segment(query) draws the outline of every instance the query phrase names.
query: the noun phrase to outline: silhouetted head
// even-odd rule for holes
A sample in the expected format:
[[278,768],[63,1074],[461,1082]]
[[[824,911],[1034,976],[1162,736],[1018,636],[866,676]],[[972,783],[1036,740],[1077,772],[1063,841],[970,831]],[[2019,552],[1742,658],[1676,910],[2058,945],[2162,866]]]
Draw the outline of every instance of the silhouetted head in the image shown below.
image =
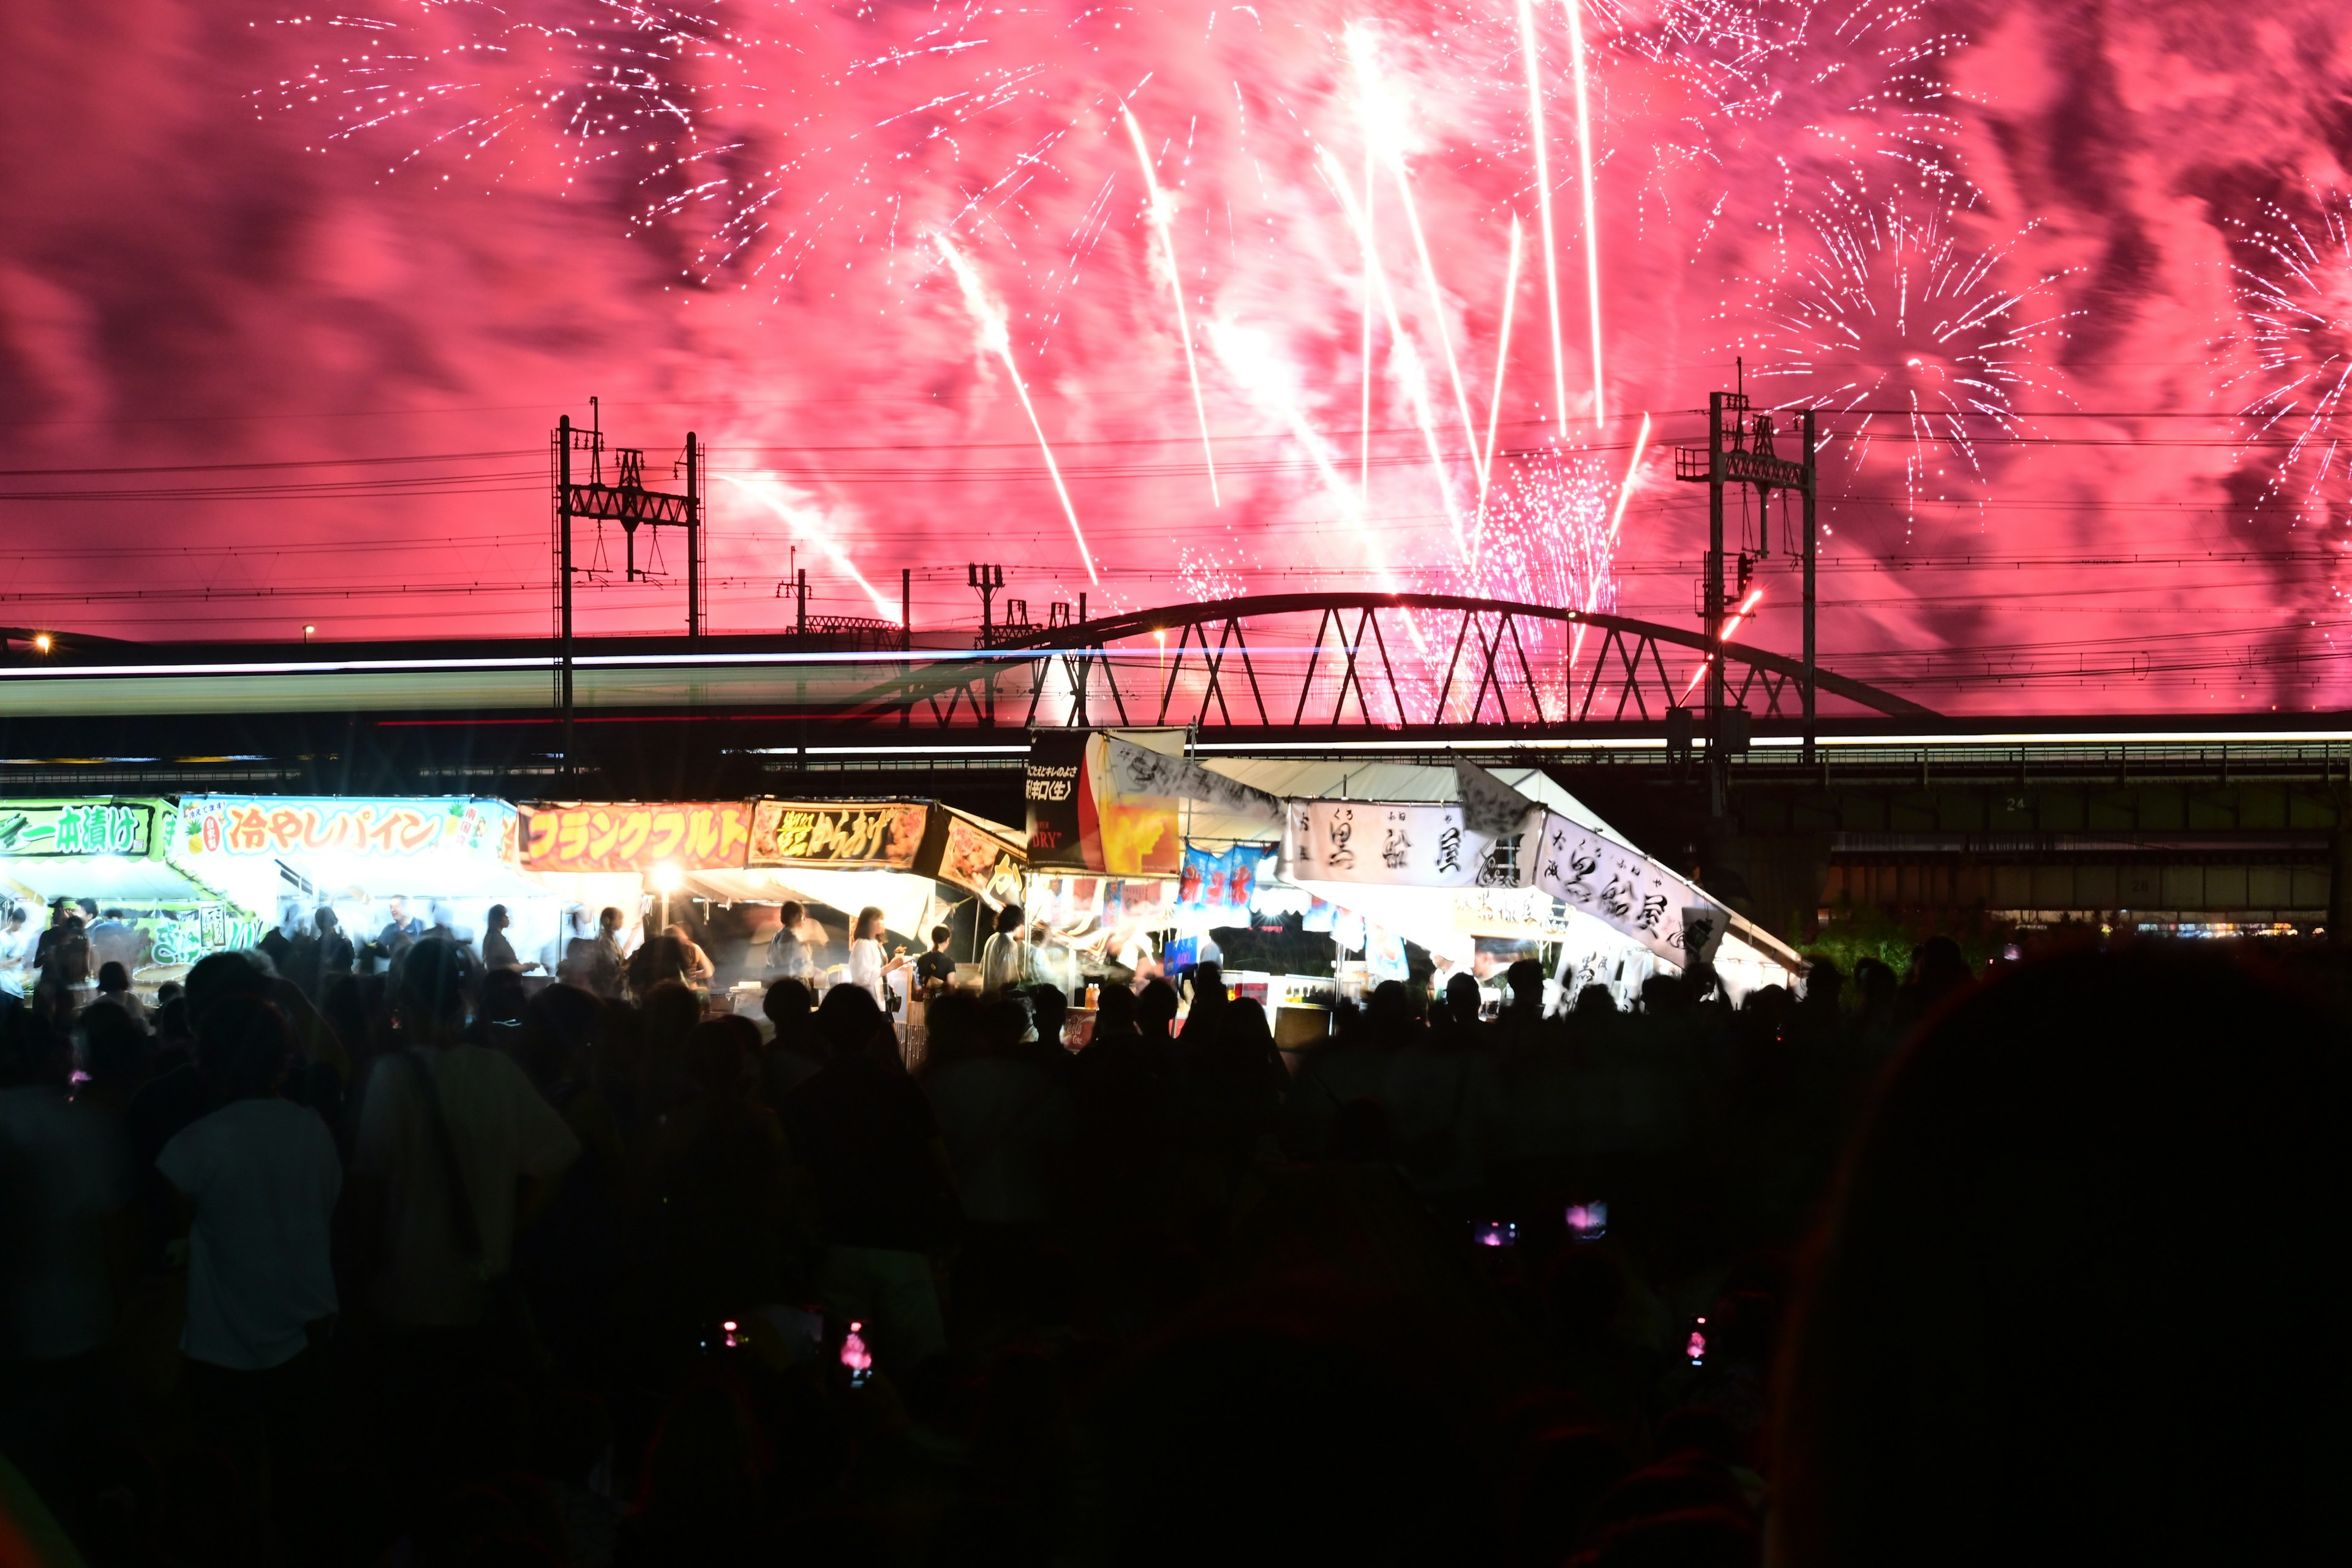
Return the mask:
[[194,1053],[201,1068],[223,1097],[231,1100],[275,1096],[295,1053],[291,1032],[284,1014],[270,1003],[248,995],[228,998],[207,1014],[198,1031]]
[[1480,984],[1473,974],[1457,972],[1447,980],[1444,989],[1446,1016],[1457,1025],[1478,1022],[1483,1004]]
[[184,984],[191,1026],[200,1030],[211,1008],[234,996],[262,998],[267,992],[271,974],[259,955],[243,950],[211,953],[199,960],[188,972]]
[[794,1028],[806,1018],[812,1008],[811,994],[806,984],[799,979],[787,977],[774,982],[767,988],[762,1000],[762,1013],[776,1028],[780,1036],[789,1028]]
[[1016,934],[1022,930],[1024,917],[1022,906],[1015,904],[1008,904],[999,910],[994,924],[994,931],[1000,934]]
[[1539,1013],[1543,1003],[1545,977],[1542,964],[1538,960],[1523,958],[1513,963],[1507,971],[1507,982],[1512,992],[1512,1007],[1515,1012]]
[[411,1043],[441,1044],[455,1042],[464,1031],[467,1013],[469,969],[466,952],[448,938],[426,937],[415,943],[404,957],[394,989],[393,1010]]

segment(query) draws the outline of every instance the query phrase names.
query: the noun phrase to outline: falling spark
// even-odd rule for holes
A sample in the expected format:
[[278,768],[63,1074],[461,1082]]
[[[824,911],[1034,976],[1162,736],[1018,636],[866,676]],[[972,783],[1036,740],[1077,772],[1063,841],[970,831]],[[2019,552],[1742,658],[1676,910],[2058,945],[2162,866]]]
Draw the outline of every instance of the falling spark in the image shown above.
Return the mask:
[[[1752,612],[1763,595],[1763,588],[1759,585],[1752,590],[1727,619],[1718,636],[1718,640],[1726,644],[1731,643],[1740,625]],[[1682,696],[1682,700],[1685,702],[1711,666],[1714,656],[1710,654],[1703,658]]]
[[1396,587],[1377,538],[1370,531],[1360,498],[1338,469],[1329,445],[1302,413],[1298,398],[1263,333],[1212,317],[1206,327],[1212,351],[1249,396],[1283,421],[1309,459],[1349,525],[1357,531],[1367,557],[1385,591]]
[[982,348],[998,355],[1028,416],[1091,584],[1101,584],[1073,503],[1024,381],[1011,352],[1010,337],[1003,313],[967,259],[958,251],[944,232],[933,230],[932,238],[957,279],[966,305],[979,328]]
[[1148,192],[1150,221],[1159,238],[1176,314],[1200,429],[1213,505],[1222,508],[1215,470],[1214,457],[1183,295],[1183,286],[1170,221],[1170,200],[1161,189],[1139,124],[1131,110],[1122,104],[1121,112],[1132,140]]
[[1551,188],[1532,0],[1517,0],[1517,15],[1530,113],[1530,141],[1535,163],[1540,221],[1543,233],[1547,296],[1555,384],[1555,401],[1559,435],[1568,435],[1564,351],[1562,340],[1555,233],[1551,205]]
[[712,476],[740,489],[775,514],[789,526],[796,538],[814,545],[834,567],[847,575],[867,597],[883,618],[896,625],[900,619],[900,605],[887,598],[861,575],[853,558],[845,552],[820,511],[792,489],[774,480],[718,473]]
[[1582,0],[1561,0],[1568,17],[1571,51],[1582,198],[1590,319],[1594,422],[1597,427],[1606,423],[1602,351],[1601,300],[1596,194],[1592,166],[1587,73],[1581,16]]

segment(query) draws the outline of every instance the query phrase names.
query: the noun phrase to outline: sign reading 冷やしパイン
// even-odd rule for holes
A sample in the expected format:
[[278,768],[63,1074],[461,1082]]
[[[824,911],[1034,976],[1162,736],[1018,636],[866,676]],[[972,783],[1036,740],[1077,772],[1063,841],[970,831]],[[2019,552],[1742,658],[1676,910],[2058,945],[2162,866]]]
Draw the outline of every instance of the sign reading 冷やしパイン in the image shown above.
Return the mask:
[[194,796],[181,802],[180,823],[185,854],[195,857],[216,855],[236,857],[326,852],[390,858],[411,857],[439,850],[512,860],[516,848],[515,810],[502,802],[473,799],[354,800],[333,798]]

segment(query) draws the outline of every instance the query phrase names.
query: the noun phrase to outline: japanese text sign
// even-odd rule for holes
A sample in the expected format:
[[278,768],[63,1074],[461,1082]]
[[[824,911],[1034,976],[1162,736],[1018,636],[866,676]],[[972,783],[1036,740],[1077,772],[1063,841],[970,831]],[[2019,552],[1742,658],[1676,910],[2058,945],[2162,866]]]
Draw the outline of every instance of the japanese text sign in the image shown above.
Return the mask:
[[740,869],[745,865],[753,812],[745,802],[587,804],[530,810],[526,818],[522,860],[529,869],[544,872],[626,872],[671,863],[683,869]]
[[1573,909],[1582,910],[1636,941],[1661,958],[1680,967],[1712,956],[1729,923],[1727,911],[1691,882],[1639,853],[1554,814],[1547,813],[1532,858],[1534,883]]
[[143,858],[150,854],[156,807],[153,803],[105,800],[0,802],[0,857],[105,855]]
[[911,867],[922,844],[929,809],[919,802],[848,805],[761,800],[752,805],[749,864],[755,867],[787,866],[848,868]]
[[517,816],[513,807],[501,801],[462,798],[362,799],[205,795],[184,798],[179,816],[183,847],[189,857],[281,857],[320,852],[398,859],[441,852],[513,861],[517,852]]

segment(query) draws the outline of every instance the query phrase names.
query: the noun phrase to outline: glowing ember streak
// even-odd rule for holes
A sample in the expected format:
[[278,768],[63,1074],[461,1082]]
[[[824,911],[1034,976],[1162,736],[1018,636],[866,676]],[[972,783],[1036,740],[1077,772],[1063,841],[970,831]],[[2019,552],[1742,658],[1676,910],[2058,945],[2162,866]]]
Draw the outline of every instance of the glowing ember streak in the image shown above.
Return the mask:
[[854,560],[841,549],[820,510],[790,487],[772,479],[716,473],[713,477],[738,489],[764,506],[789,526],[795,537],[814,546],[835,568],[848,576],[872,603],[882,617],[895,624],[900,620],[900,605],[879,593],[859,572]]
[[1430,305],[1433,325],[1447,371],[1472,461],[1483,489],[1486,475],[1458,363],[1444,321],[1446,306],[1435,272],[1412,192],[1399,122],[1401,112],[1381,75],[1372,37],[1361,29],[1351,26],[1344,37],[1360,81],[1359,108],[1370,146],[1384,149],[1399,191]]
[[933,231],[932,239],[956,278],[967,307],[979,327],[982,348],[997,355],[1013,384],[1032,426],[1091,583],[1099,586],[1100,580],[1074,507],[1049,444],[1011,351],[1009,331],[1002,309],[990,295],[981,279],[943,232]]
[[[1727,645],[1732,640],[1740,625],[1752,612],[1763,595],[1763,588],[1759,586],[1753,589],[1727,619],[1720,633],[1720,640]],[[1682,696],[1682,700],[1686,701],[1712,663],[1713,656],[1709,655],[1704,658]]]
[[1158,183],[1156,173],[1139,124],[1130,110],[1122,104],[1121,112],[1132,140],[1148,192],[1150,221],[1159,239],[1176,314],[1201,434],[1213,504],[1221,508],[1213,449],[1183,293],[1183,285],[1170,223],[1171,202]]
[[[1621,483],[1601,552],[1603,562],[1613,558],[1614,547],[1620,533],[1633,485],[1643,457],[1652,428],[1652,416],[1645,410],[1623,479]],[[1571,675],[1580,656],[1587,627],[1580,621],[1575,630],[1569,664]],[[1589,615],[1597,605],[1601,586],[1601,577],[1596,573],[1581,611]]]
[[1538,50],[1531,0],[1517,0],[1517,16],[1530,113],[1530,141],[1534,158],[1544,247],[1547,293],[1555,384],[1555,398],[1559,435],[1568,435],[1564,353],[1561,330],[1556,246]]
[[1576,105],[1589,296],[1593,408],[1596,427],[1606,423],[1601,319],[1601,289],[1598,247],[1597,207],[1592,167],[1586,62],[1581,17],[1582,0],[1562,0],[1569,22]]
[[1517,214],[1513,215],[1510,234],[1510,247],[1497,343],[1494,392],[1491,397],[1485,455],[1480,468],[1477,538],[1482,538],[1508,356],[1513,310],[1517,287],[1523,233]]
[[1426,384],[1416,349],[1403,331],[1395,302],[1378,261],[1373,241],[1351,190],[1328,150],[1322,150],[1325,179],[1339,197],[1349,222],[1367,259],[1412,406],[1437,480],[1440,496],[1458,548],[1466,553],[1467,544],[1463,521],[1435,432]]
[[[1370,452],[1372,405],[1372,343],[1375,285],[1372,256],[1366,252],[1362,310],[1360,364],[1361,399],[1359,437],[1360,451],[1360,482],[1364,503],[1370,505]],[[1376,215],[1377,150],[1368,136],[1365,150],[1365,216],[1368,228],[1373,227]]]

